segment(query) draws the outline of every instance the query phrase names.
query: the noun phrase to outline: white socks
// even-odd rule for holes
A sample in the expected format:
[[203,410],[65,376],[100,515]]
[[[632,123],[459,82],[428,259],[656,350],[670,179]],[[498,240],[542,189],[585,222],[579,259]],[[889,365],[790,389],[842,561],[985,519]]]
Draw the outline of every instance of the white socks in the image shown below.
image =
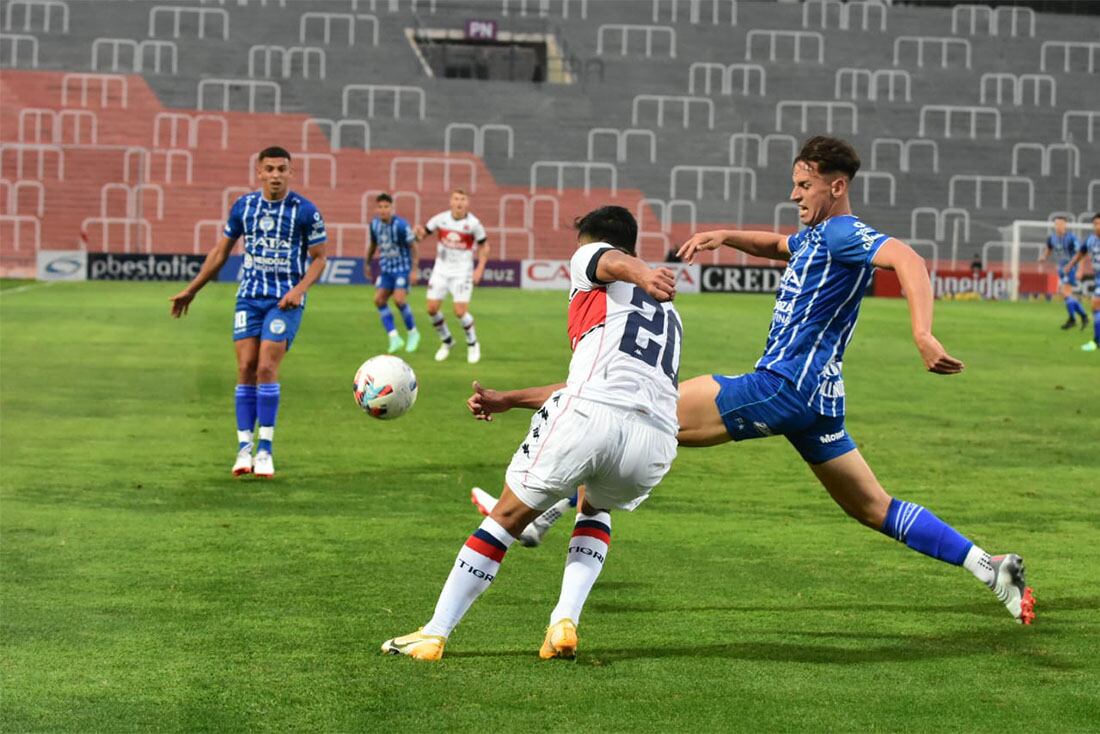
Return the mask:
[[443,343],[450,345],[453,340],[444,316],[440,311],[430,316],[431,322]]
[[474,324],[474,318],[468,311],[460,319],[460,323],[465,331],[467,344],[471,346],[477,343],[477,339]]
[[965,558],[962,565],[981,581],[991,588],[995,585],[995,574],[991,562],[990,555],[976,545],[972,545]]
[[442,590],[432,618],[423,628],[423,634],[448,637],[480,594],[486,590],[495,578],[506,552],[515,539],[491,518],[485,518],[478,530],[471,535],[459,552],[454,566]]
[[587,515],[578,511],[572,537],[569,544],[559,600],[550,617],[550,625],[567,618],[578,622],[584,604],[603,567],[610,543],[610,515],[606,512],[599,512],[593,515]]

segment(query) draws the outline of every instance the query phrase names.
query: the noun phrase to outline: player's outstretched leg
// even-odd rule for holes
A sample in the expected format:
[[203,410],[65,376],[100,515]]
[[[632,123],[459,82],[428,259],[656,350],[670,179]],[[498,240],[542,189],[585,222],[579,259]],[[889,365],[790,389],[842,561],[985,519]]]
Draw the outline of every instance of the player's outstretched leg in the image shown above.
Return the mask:
[[264,339],[260,343],[259,364],[257,370],[257,412],[259,427],[259,437],[253,471],[256,477],[271,479],[274,475],[273,452],[274,431],[281,395],[280,385],[278,381],[278,369],[289,345],[288,341],[276,341]]
[[[524,528],[518,539],[521,544],[526,547],[536,547],[540,545],[546,533],[564,514],[569,506],[576,506],[579,496],[575,494],[571,498],[559,500]],[[474,487],[471,491],[471,501],[482,515],[488,516],[491,512],[497,501],[492,495],[479,487]]]
[[453,338],[447,325],[445,317],[439,310],[439,301],[430,301],[428,311],[431,322],[441,340],[441,345],[435,355],[435,361],[443,361],[448,358],[453,342]]
[[473,364],[480,362],[480,347],[477,338],[475,327],[474,317],[467,310],[460,315],[460,322],[465,332],[468,349],[467,354],[467,362]]
[[235,391],[235,408],[237,424],[238,454],[232,470],[234,477],[252,473],[253,467],[254,430],[257,417],[257,388],[255,384],[237,384]]
[[[1100,350],[1100,298],[1094,298],[1092,302],[1093,318],[1093,337],[1092,341],[1088,342],[1080,348],[1084,351],[1090,352]],[[1098,274],[1097,278],[1100,278],[1100,274]]]
[[495,579],[505,555],[519,531],[538,515],[539,511],[526,506],[506,486],[499,501],[495,505],[490,516],[485,519],[460,550],[455,563],[444,585],[431,620],[416,632],[386,641],[381,648],[383,653],[408,656],[424,660],[440,660],[447,639],[477,598],[486,590]]
[[398,307],[407,331],[407,341],[406,352],[413,352],[417,351],[420,341],[420,334],[416,326],[413,310],[406,301],[398,301]]
[[609,512],[591,507],[587,502],[582,502],[582,508],[578,512],[568,548],[560,596],[555,609],[551,612],[550,621],[539,655],[541,659],[563,658],[570,659],[575,657],[578,644],[577,626],[585,602],[604,565],[610,544],[611,522]]
[[854,450],[820,464],[812,464],[811,468],[835,501],[850,515],[861,522],[905,544],[913,550],[951,564],[963,566],[992,590],[1018,623],[1029,624],[1034,620],[1034,597],[1025,580],[1023,559],[1013,554],[994,558],[921,505],[892,498],[883,489],[858,451]]

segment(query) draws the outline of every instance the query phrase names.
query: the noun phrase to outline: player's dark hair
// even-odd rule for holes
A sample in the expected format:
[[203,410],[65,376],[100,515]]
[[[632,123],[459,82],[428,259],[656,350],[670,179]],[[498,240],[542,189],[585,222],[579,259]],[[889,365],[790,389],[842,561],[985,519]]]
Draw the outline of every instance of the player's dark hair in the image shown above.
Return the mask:
[[618,206],[603,206],[575,219],[574,225],[579,235],[586,235],[594,241],[605,242],[629,254],[634,255],[638,230],[637,222],[632,214],[625,208]]
[[266,158],[286,158],[288,161],[291,160],[291,156],[289,152],[283,148],[278,146],[269,146],[261,151],[258,156],[258,161],[261,161]]
[[1057,221],[1060,220],[1064,221],[1068,221],[1066,216],[1062,215],[1058,215],[1054,217],[1053,221]]
[[1094,221],[1098,219],[1100,219],[1100,213],[1096,213],[1093,217],[1092,220]]
[[385,193],[381,193],[375,198],[376,203],[387,202],[391,204],[393,203],[393,199],[389,194]]
[[854,147],[846,141],[838,138],[825,136],[816,136],[806,140],[794,161],[810,164],[817,164],[817,171],[822,174],[840,173],[853,180],[861,165],[860,158]]

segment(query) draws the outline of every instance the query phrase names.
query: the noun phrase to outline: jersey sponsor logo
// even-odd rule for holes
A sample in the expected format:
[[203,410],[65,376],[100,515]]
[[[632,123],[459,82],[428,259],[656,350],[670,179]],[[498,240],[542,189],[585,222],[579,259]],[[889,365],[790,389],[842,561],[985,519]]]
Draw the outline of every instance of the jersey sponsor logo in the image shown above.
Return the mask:
[[825,434],[819,436],[819,442],[823,444],[827,444],[842,440],[845,436],[845,431],[842,430],[837,432]]
[[879,233],[863,222],[858,220],[853,223],[856,234],[860,239],[864,250],[869,251],[873,246],[876,240],[880,237]]
[[272,320],[270,323],[269,328],[272,334],[279,335],[285,333],[287,327],[285,321],[277,318]]
[[754,421],[753,425],[761,436],[765,436],[765,437],[774,435],[773,431],[766,423],[759,421]]

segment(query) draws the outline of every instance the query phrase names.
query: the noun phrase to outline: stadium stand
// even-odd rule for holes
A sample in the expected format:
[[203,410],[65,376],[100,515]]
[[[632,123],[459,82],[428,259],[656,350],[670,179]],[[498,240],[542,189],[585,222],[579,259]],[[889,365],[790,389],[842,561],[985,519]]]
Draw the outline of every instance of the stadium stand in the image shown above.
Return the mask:
[[[30,263],[37,248],[173,252],[206,251],[231,200],[252,183],[251,158],[263,144],[282,143],[296,155],[297,186],[322,206],[340,254],[362,254],[370,193],[394,191],[399,212],[419,220],[444,207],[450,186],[468,187],[473,208],[490,227],[495,257],[561,257],[573,247],[565,229],[574,216],[600,203],[618,202],[642,215],[642,255],[655,259],[697,227],[729,223],[795,229],[786,171],[799,138],[829,130],[853,139],[865,159],[854,197],[864,217],[885,231],[931,243],[939,260],[968,260],[1013,219],[1045,219],[1055,211],[1088,217],[1097,203],[1100,112],[1096,90],[1100,20],[981,5],[932,8],[815,0],[799,4],[729,0],[487,0],[483,2],[411,0],[219,0],[203,2],[8,0],[0,37],[0,252],[7,267]],[[430,77],[412,36],[461,29],[468,19],[492,19],[502,30],[555,40],[561,84]]]

